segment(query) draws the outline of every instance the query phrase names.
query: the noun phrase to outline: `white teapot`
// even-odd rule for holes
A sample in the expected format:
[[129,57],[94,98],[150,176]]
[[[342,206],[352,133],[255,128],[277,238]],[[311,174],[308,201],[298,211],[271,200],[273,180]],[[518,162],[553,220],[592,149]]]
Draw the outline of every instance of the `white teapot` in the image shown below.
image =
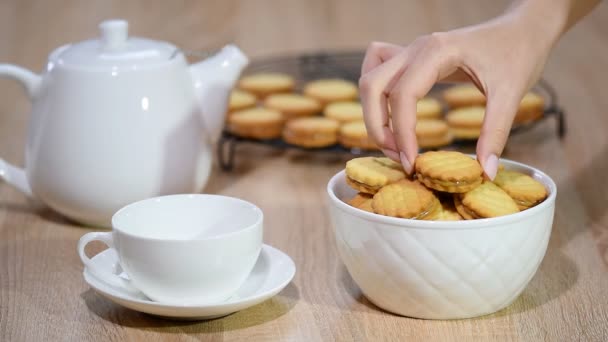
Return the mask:
[[228,45],[217,54],[197,64],[189,65],[181,50],[168,43],[127,36],[128,26],[127,21],[111,20],[100,23],[101,38],[61,47],[51,53],[45,73],[38,75],[17,66],[0,64],[0,75],[17,80],[23,85],[33,104],[25,154],[26,169],[20,169],[0,159],[0,178],[47,206],[73,220],[90,225],[109,227],[112,214],[126,204],[150,197],[169,194],[198,192],[203,188],[209,176],[212,159],[212,143],[219,135],[223,125],[230,91],[249,59],[235,46]]

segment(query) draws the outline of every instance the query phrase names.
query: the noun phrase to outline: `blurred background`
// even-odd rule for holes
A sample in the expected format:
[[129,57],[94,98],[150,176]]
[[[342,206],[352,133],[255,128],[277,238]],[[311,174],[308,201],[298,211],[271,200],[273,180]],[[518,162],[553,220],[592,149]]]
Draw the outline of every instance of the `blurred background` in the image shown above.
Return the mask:
[[[93,1],[59,0],[52,1],[20,0],[0,0],[0,63],[15,63],[39,72],[43,70],[48,54],[55,48],[64,44],[98,36],[97,24],[107,18],[124,18],[130,22],[130,34],[171,42],[186,50],[212,50],[231,42],[237,43],[251,58],[327,50],[364,50],[371,40],[406,44],[422,34],[451,29],[480,22],[497,15],[510,3],[506,0],[420,1],[403,0],[365,1],[344,0],[326,1],[317,0],[201,1],[142,1],[99,0]],[[567,139],[573,142],[566,147],[572,152],[580,147],[577,137],[596,133],[604,136],[608,122],[608,116],[596,112],[598,97],[592,98],[586,88],[604,88],[608,73],[608,5],[604,2],[586,19],[569,32],[560,42],[548,62],[544,77],[558,90],[560,103],[568,113],[568,120],[594,120],[584,130],[570,129]],[[22,163],[23,149],[29,105],[18,84],[7,79],[0,79],[0,155],[11,162]],[[24,137],[22,141],[8,140],[6,132],[10,132]],[[548,7],[546,15],[552,15]]]

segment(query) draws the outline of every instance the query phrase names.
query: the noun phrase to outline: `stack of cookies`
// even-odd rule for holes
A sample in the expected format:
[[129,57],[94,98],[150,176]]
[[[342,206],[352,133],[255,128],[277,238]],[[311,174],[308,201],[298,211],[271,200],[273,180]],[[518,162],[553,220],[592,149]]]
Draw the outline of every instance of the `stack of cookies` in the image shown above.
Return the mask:
[[[281,73],[258,73],[243,77],[231,95],[227,121],[228,130],[238,136],[261,140],[283,138],[287,143],[308,148],[322,148],[336,144],[340,144],[350,149],[377,150],[377,146],[370,138],[363,122],[363,111],[358,99],[358,87],[352,82],[340,79],[323,79],[315,80],[303,85],[301,94],[296,92],[296,81],[292,76]],[[463,140],[476,140],[480,135],[484,117],[486,100],[484,94],[471,84],[452,86],[441,93],[442,102],[432,97],[423,98],[417,102],[417,121],[416,134],[419,145],[422,149],[437,149],[451,144],[454,139]],[[515,119],[515,124],[528,122],[539,119],[543,114],[544,102],[542,97],[537,94],[530,92],[523,98]],[[442,111],[445,105],[448,109],[447,114]]]
[[346,183],[359,193],[348,202],[354,207],[381,215],[418,220],[465,220],[496,217],[516,213],[541,203],[547,196],[547,189],[532,177],[515,171],[500,169],[494,181],[484,180],[482,168],[476,160],[460,152],[448,151],[432,151],[419,155],[415,163],[415,175],[411,179],[406,176],[400,164],[386,158],[366,157],[353,159],[346,163]]
[[346,147],[373,150],[378,149],[368,136],[363,120],[363,111],[358,100],[358,88],[354,83],[340,79],[320,79],[305,84],[301,94],[295,92],[296,82],[290,75],[278,73],[260,73],[242,77],[237,88],[231,95],[227,123],[228,130],[238,136],[261,140],[281,138],[290,144],[308,148],[322,148],[339,143]]

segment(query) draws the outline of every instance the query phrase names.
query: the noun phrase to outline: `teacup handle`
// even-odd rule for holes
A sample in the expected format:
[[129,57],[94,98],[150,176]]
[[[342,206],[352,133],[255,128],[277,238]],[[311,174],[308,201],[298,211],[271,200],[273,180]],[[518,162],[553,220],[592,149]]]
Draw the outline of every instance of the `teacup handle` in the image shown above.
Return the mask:
[[115,249],[111,232],[90,232],[81,237],[78,244],[78,252],[82,262],[93,275],[103,282],[118,289],[127,291],[133,294],[142,292],[133,286],[130,281],[110,272],[105,271],[101,269],[91,261],[91,259],[86,255],[85,250],[86,245],[93,241],[99,241],[104,243],[110,248]]

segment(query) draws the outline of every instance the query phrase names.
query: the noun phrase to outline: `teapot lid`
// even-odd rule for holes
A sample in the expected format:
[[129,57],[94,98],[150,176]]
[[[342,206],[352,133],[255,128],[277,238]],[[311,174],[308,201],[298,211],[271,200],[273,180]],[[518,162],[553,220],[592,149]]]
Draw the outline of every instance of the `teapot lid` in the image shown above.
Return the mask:
[[128,37],[128,22],[124,20],[106,20],[99,25],[101,35],[99,39],[89,40],[67,46],[59,49],[52,54],[51,58],[55,64],[99,70],[125,68],[136,69],[142,67],[158,66],[165,63],[175,56],[178,49],[174,45],[164,42],[132,37]]

